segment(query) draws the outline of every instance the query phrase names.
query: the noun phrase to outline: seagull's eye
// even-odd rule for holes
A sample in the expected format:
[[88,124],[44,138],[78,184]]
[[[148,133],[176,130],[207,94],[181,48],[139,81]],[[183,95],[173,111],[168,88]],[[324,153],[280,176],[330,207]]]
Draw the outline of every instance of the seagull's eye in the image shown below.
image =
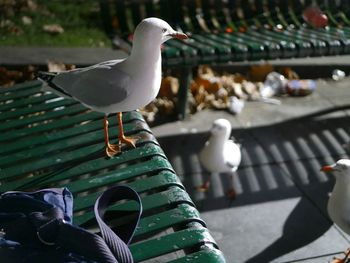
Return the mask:
[[163,28],[162,31],[164,33],[168,30],[165,28]]

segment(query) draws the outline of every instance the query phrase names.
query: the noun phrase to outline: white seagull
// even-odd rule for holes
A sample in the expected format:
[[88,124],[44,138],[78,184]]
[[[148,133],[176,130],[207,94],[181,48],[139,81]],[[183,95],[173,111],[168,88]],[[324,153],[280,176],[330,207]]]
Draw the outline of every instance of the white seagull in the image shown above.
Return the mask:
[[231,173],[231,184],[230,188],[227,193],[227,196],[232,199],[233,199],[237,196],[233,187],[233,173],[236,172],[241,161],[241,152],[240,145],[229,139],[231,131],[231,125],[229,121],[225,119],[218,119],[214,121],[214,122],[210,131],[211,135],[209,139],[205,144],[203,148],[199,154],[199,159],[202,165],[210,174],[208,179],[204,184],[197,189],[200,191],[208,191],[210,184],[211,177],[212,173]]
[[[350,159],[339,159],[336,163],[332,165],[324,166],[321,170],[324,172],[331,172],[334,174],[336,181],[333,190],[329,199],[327,207],[328,213],[332,221],[341,229],[350,236]],[[346,253],[344,258],[340,259],[337,258],[332,261],[332,263],[345,263],[350,255],[350,250],[348,249]]]
[[[186,34],[176,31],[166,22],[157,18],[147,18],[142,20],[135,30],[133,40],[133,44],[130,56],[124,59],[106,61],[92,66],[56,73],[39,72],[37,77],[47,84],[46,88],[55,93],[61,96],[75,99],[87,107],[95,111],[100,112],[105,114],[104,121],[104,129],[106,149],[106,153],[110,158],[121,151],[121,143],[125,143],[134,147],[137,139],[125,137],[122,124],[122,112],[132,111],[148,104],[156,97],[160,89],[161,77],[161,44],[172,38],[184,39],[188,38]],[[119,143],[116,145],[109,143],[108,132],[108,114],[117,113],[119,126]]]

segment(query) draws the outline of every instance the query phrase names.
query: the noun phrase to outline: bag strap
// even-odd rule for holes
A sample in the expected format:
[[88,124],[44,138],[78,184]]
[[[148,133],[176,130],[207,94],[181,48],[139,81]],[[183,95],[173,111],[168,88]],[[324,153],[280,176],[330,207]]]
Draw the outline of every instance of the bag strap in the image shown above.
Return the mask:
[[[82,228],[65,223],[60,219],[54,219],[38,227],[37,232],[38,237],[41,242],[46,245],[53,245],[62,247],[71,252],[73,252],[99,262],[114,263],[133,263],[133,258],[128,246],[134,234],[142,213],[142,204],[138,193],[128,186],[117,185],[106,190],[96,201],[94,207],[94,213],[102,235],[102,237],[92,233]],[[123,199],[128,199],[136,201],[139,205],[139,209],[137,217],[129,221],[124,230],[116,233],[104,222],[104,215],[109,204]],[[56,237],[54,241],[49,241],[52,237]]]

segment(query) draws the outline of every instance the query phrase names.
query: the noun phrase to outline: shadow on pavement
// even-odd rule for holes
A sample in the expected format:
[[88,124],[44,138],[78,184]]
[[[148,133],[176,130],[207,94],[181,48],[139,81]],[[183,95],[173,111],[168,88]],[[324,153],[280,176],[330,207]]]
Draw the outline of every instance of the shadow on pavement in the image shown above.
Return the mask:
[[[208,176],[207,172],[202,169],[197,155],[208,137],[208,133],[182,134],[157,138],[170,161],[200,212],[212,212],[225,209],[228,221],[231,213],[237,212],[242,207],[255,204],[271,202],[268,207],[272,209],[282,209],[283,216],[276,216],[276,226],[283,227],[280,235],[277,228],[265,239],[264,244],[259,244],[248,254],[244,256],[246,263],[255,262],[273,262],[277,259],[291,253],[301,248],[307,251],[307,246],[317,240],[317,244],[328,246],[327,242],[331,242],[329,230],[333,224],[328,217],[326,209],[329,193],[332,189],[334,182],[333,176],[327,176],[319,170],[323,165],[330,164],[341,158],[349,158],[344,145],[350,141],[350,132],[349,119],[348,106],[335,109],[326,110],[300,118],[268,126],[237,129],[232,130],[232,135],[242,144],[242,162],[234,178],[234,186],[238,194],[236,200],[231,201],[226,198],[225,193],[228,188],[229,175],[223,174],[213,176],[211,188],[208,193],[199,193],[196,189]],[[283,206],[274,205],[273,201],[284,200],[294,198],[299,203],[288,212]],[[231,223],[227,222],[224,227],[217,226],[217,231],[233,233],[227,229]],[[322,248],[313,249],[310,256],[317,256],[322,254]],[[250,243],[254,244],[254,237],[243,237],[246,246]],[[251,219],[258,224],[260,220],[265,219],[253,214]],[[239,209],[227,212],[230,207]],[[234,256],[230,250],[224,253]],[[268,226],[274,228],[273,221]],[[226,242],[231,237],[225,237]],[[325,249],[327,253],[334,252]],[[207,214],[207,218],[214,219]]]
[[[313,211],[310,211],[310,202],[307,198],[303,197],[289,215],[283,226],[283,231],[280,237],[274,241],[267,240],[267,243],[272,242],[262,251],[245,262],[247,263],[258,262],[270,262],[277,258],[303,247],[306,246],[319,238],[332,226],[332,222],[326,219]],[[325,197],[323,204],[318,204],[325,207],[327,199]]]

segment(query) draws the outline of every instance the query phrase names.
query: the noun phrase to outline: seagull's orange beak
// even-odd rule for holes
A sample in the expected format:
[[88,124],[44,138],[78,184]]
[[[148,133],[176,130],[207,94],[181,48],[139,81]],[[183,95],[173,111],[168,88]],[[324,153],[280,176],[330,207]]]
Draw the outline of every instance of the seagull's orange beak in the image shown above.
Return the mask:
[[169,35],[174,38],[176,38],[182,40],[190,38],[185,34],[180,32],[176,32]]
[[322,170],[320,171],[327,172],[325,173],[330,172],[334,171],[333,167],[328,165],[329,166],[324,166],[320,169]]

